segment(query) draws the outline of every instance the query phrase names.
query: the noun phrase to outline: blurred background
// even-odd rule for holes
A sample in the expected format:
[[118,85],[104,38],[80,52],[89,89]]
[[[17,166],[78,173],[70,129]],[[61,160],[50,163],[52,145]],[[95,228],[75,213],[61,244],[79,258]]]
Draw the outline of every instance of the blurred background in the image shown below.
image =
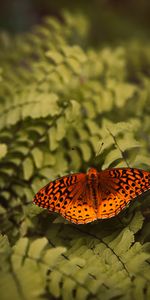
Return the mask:
[[9,0],[0,0],[0,29],[8,31],[12,33],[25,32],[30,30],[33,25],[41,23],[44,16],[50,15],[54,16],[63,22],[62,15],[61,16],[63,10],[79,13],[86,15],[90,19],[89,38],[89,43],[94,46],[99,46],[106,43],[115,43],[132,38],[139,38],[146,39],[149,37],[150,29],[150,1],[146,0],[89,0],[72,1],[66,0]]

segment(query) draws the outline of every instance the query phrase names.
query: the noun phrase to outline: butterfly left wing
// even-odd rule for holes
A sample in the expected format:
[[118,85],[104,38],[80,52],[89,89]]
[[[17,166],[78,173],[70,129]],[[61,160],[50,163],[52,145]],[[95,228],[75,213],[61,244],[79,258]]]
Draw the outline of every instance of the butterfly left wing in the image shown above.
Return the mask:
[[101,199],[101,202],[98,209],[97,216],[98,219],[110,218],[118,214],[122,209],[126,207],[128,203],[141,194],[145,192],[150,189],[150,172],[142,170],[131,168],[113,168],[115,169],[110,169],[100,172],[99,173],[99,191]]
[[37,205],[41,207],[46,208],[51,211],[54,211],[59,213],[66,219],[74,223],[79,224],[84,224],[92,221],[96,219],[96,215],[91,203],[89,206],[89,199],[87,198],[86,183],[86,174],[82,173],[75,173],[70,175],[62,177],[51,182],[41,189],[34,197],[33,202]]

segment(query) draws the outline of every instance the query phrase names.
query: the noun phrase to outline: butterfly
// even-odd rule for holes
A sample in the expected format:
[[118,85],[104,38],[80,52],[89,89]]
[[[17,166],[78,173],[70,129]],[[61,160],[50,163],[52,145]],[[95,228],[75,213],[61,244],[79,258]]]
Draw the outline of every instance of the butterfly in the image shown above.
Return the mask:
[[67,175],[50,182],[42,188],[39,191],[34,197],[33,202],[40,207],[47,208],[48,210],[57,212],[72,223],[81,224],[85,224],[98,219],[107,219],[115,216],[125,208],[130,201],[150,189],[150,172],[133,168],[118,168],[108,169],[99,172],[94,168],[91,167],[86,173],[76,173]]

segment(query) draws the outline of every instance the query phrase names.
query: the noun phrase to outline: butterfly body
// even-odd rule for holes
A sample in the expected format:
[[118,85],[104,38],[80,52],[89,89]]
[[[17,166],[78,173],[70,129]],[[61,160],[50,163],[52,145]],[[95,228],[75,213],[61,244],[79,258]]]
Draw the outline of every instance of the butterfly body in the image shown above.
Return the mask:
[[86,188],[88,192],[88,196],[91,201],[92,201],[95,212],[96,212],[101,201],[99,187],[99,179],[97,170],[94,168],[90,168],[87,173],[87,179]]
[[97,219],[107,219],[116,216],[121,210],[127,206],[127,204],[141,194],[150,189],[150,172],[132,168],[117,168],[104,170],[99,172],[95,168],[91,168],[85,173],[75,173],[57,179],[49,183],[38,192],[35,196],[33,202],[38,205],[51,211],[59,212],[63,217],[72,222],[78,224],[85,224],[93,221]]

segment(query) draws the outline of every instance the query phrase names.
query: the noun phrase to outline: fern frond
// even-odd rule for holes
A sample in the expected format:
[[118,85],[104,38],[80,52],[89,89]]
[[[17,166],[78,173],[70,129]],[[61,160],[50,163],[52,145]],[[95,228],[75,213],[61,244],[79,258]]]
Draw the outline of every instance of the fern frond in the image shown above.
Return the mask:
[[[129,41],[128,45],[104,46],[99,49],[90,49],[88,38],[89,21],[80,15],[73,16],[69,13],[63,13],[63,23],[53,18],[47,17],[40,26],[36,26],[28,33],[11,37],[9,34],[0,33],[0,57],[1,63],[0,78],[0,221],[2,234],[0,238],[0,256],[1,261],[0,274],[0,287],[2,300],[55,299],[73,300],[88,299],[120,299],[124,300],[133,299],[150,299],[149,242],[150,238],[149,229],[149,217],[150,213],[149,196],[142,196],[142,202],[138,200],[116,218],[83,226],[72,225],[60,217],[33,205],[32,200],[34,194],[51,180],[72,172],[86,171],[87,167],[95,165],[98,170],[110,167],[123,166],[138,167],[149,170],[150,161],[149,156],[150,142],[149,138],[150,126],[149,110],[150,104],[149,74],[147,70],[149,65],[149,42],[143,47],[143,42],[133,43]],[[97,149],[100,142],[103,146],[97,156]]]

